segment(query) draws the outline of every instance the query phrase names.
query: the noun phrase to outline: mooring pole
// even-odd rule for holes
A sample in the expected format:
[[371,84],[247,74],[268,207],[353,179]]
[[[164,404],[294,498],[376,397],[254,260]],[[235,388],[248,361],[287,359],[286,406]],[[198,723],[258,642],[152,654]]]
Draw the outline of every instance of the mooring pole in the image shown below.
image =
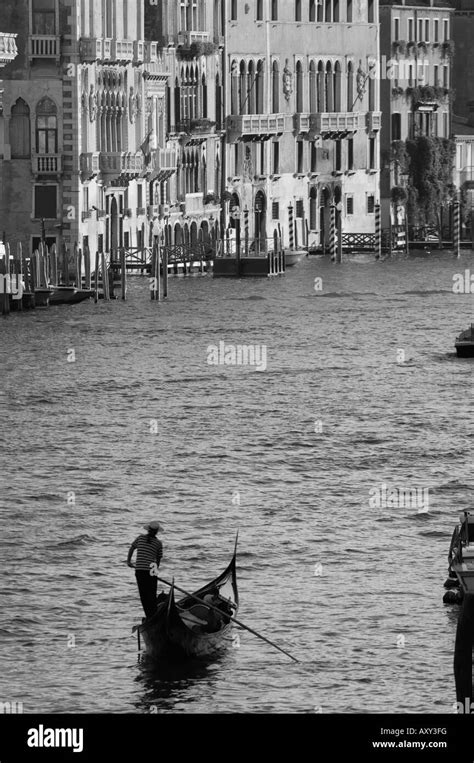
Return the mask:
[[162,249],[162,257],[163,279],[163,298],[168,298],[168,247],[164,246]]
[[375,208],[375,253],[376,259],[380,259],[382,252],[382,242],[381,219],[381,205],[376,203]]
[[121,279],[121,296],[122,300],[126,300],[127,282],[126,262],[126,258],[125,249],[122,247],[120,250],[120,257]]
[[97,304],[99,297],[99,285],[98,287],[99,279],[99,258],[100,256],[97,250],[95,257],[95,265],[94,288],[94,300]]
[[457,195],[454,201],[453,212],[453,222],[454,230],[453,234],[454,246],[454,250],[456,257],[460,257],[460,201]]
[[336,208],[334,204],[330,208],[330,257],[332,261],[335,261],[336,257]]
[[454,659],[454,672],[456,688],[456,696],[457,702],[462,704],[464,711],[469,713],[473,696],[472,675],[472,652],[474,640],[474,594],[464,594],[463,602],[459,616],[456,635]]

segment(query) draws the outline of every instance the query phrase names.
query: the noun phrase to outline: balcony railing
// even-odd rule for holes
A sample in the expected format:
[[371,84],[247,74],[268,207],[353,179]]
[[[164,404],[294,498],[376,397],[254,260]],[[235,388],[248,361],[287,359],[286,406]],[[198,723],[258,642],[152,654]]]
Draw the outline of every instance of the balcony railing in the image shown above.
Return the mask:
[[231,139],[248,137],[269,135],[269,136],[282,134],[285,130],[286,124],[286,119],[284,114],[271,114],[269,115],[255,115],[229,116],[227,124]]
[[382,112],[368,111],[367,114],[367,130],[370,132],[375,132],[380,130],[382,126]]
[[91,176],[99,173],[116,175],[127,174],[137,174],[143,171],[144,165],[144,158],[141,152],[137,154],[122,152],[115,152],[111,153],[105,152],[96,152],[94,153],[84,153],[80,155],[80,167],[81,173]]
[[322,113],[311,114],[311,133],[318,135],[338,135],[350,133],[365,128],[366,124],[365,113],[361,112],[328,112]]
[[205,31],[188,31],[178,33],[177,39],[178,41],[178,45],[182,45],[186,47],[190,47],[194,43],[204,42],[208,42],[209,38],[209,32]]
[[193,135],[206,136],[215,134],[215,122],[212,121],[206,118],[195,118],[193,119],[181,120],[171,127],[171,133],[175,134],[180,133],[193,136]]
[[474,166],[469,166],[471,167],[466,167],[462,169],[460,175],[460,179],[461,185],[466,185],[472,189],[474,186]]
[[0,66],[7,64],[15,58],[17,54],[16,38],[15,34],[0,33]]
[[198,214],[202,214],[204,210],[204,195],[201,191],[201,193],[186,194],[185,199],[185,214],[188,215]]
[[59,154],[50,154],[46,155],[33,155],[33,170],[34,174],[56,175],[61,173],[62,169],[62,156]]
[[[112,60],[113,56],[117,53],[117,41],[112,45],[113,40],[102,38],[82,38],[80,41],[80,53],[81,61],[86,62]],[[133,53],[132,58],[127,60],[133,60]]]
[[30,58],[49,58],[59,60],[60,54],[60,37],[52,35],[34,35],[29,37],[29,54]]
[[119,40],[112,40],[112,59],[118,61],[133,61],[135,52],[135,46],[133,41]]

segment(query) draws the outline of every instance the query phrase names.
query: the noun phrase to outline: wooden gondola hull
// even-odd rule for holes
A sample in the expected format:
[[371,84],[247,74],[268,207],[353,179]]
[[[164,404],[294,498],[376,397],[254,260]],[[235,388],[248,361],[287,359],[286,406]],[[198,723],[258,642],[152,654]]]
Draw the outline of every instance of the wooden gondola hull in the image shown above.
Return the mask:
[[[192,601],[192,597],[185,597],[176,603],[174,599],[174,590],[172,589],[166,602],[162,602],[159,606],[156,614],[137,627],[145,647],[145,652],[148,657],[154,660],[166,658],[204,658],[218,655],[232,643],[232,623],[228,622],[216,632],[204,632],[194,630],[185,623],[180,613],[185,612],[187,607]],[[233,560],[224,573],[194,594],[200,598],[213,588],[227,589],[235,605],[233,615],[237,615],[238,599],[234,556]]]

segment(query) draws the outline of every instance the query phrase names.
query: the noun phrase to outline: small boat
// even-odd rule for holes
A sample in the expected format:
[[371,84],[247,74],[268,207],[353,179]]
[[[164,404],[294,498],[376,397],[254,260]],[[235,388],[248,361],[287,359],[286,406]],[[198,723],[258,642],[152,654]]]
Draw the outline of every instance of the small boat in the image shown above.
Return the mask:
[[[461,603],[464,594],[474,594],[474,514],[466,511],[460,516],[460,524],[456,526],[452,538],[448,555],[449,567],[449,576],[444,586],[449,589],[443,600],[446,603]],[[455,588],[459,589],[456,591],[450,591]]]
[[[158,597],[159,604],[156,613],[134,628],[142,638],[145,645],[145,655],[154,660],[166,657],[180,659],[194,657],[211,657],[220,653],[232,640],[230,633],[232,626],[229,616],[235,617],[238,609],[238,595],[236,575],[236,549],[232,560],[223,573],[190,596],[175,600],[175,590],[173,585],[168,595],[162,594]],[[212,611],[192,597],[200,599],[217,590],[223,605],[222,617],[215,615]]]
[[34,289],[34,295],[35,307],[48,307],[50,303],[50,299],[53,292],[51,288],[38,287]]
[[292,267],[299,263],[302,259],[308,255],[307,251],[302,250],[298,250],[284,249],[285,259],[285,267]]
[[51,286],[52,292],[49,299],[49,305],[68,304],[72,304],[81,302],[90,298],[93,294],[92,290],[79,289],[79,288],[72,286]]
[[455,342],[455,346],[457,353],[458,357],[474,357],[474,324],[471,324],[470,328],[460,334],[457,338]]

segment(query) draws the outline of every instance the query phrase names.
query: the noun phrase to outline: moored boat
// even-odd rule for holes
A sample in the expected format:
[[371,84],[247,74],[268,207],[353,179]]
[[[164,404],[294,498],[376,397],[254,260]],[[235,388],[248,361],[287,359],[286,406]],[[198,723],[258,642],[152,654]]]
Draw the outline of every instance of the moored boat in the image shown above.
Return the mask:
[[471,324],[470,328],[460,334],[457,338],[455,342],[455,346],[457,353],[458,357],[474,357],[474,324]]
[[443,599],[444,603],[461,603],[464,594],[474,594],[474,515],[466,511],[460,516],[460,524],[456,526],[452,538],[448,555],[449,565],[449,577],[444,586],[450,589],[458,588],[458,591],[448,591]]
[[284,249],[285,259],[285,266],[290,267],[294,266],[300,262],[303,258],[307,256],[307,252],[303,250],[298,250]]
[[[191,595],[187,595],[177,601],[175,599],[175,590],[173,585],[168,596],[161,595],[156,613],[134,629],[138,631],[144,642],[146,655],[153,659],[169,657],[181,658],[194,657],[210,657],[219,653],[228,646],[232,639],[230,632],[233,624],[228,617],[236,617],[238,609],[238,594],[236,574],[236,551],[233,558],[223,573]],[[200,602],[209,594],[213,594],[223,603],[219,605],[220,616]]]
[[78,303],[90,298],[93,294],[93,290],[80,289],[73,286],[51,286],[52,292],[49,299],[49,305],[70,304]]

